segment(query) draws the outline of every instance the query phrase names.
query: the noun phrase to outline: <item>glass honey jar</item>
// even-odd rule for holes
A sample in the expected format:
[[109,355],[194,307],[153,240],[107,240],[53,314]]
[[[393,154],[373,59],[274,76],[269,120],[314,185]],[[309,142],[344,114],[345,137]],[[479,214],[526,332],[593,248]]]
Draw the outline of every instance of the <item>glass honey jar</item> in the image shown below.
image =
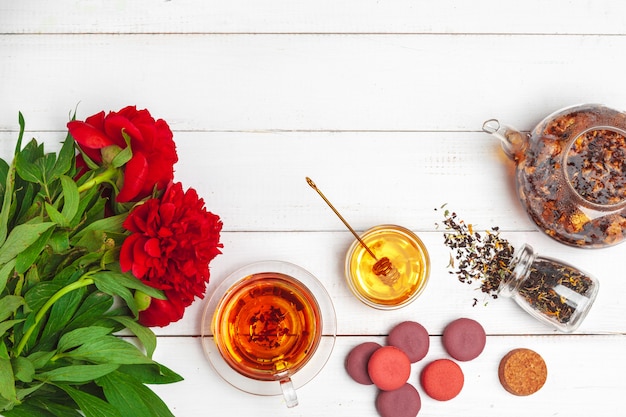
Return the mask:
[[[349,288],[359,300],[371,307],[385,310],[399,308],[406,305],[416,299],[425,289],[429,277],[430,267],[430,259],[425,246],[418,236],[411,231],[403,227],[395,225],[380,225],[365,231],[360,237],[362,242],[355,240],[350,247],[347,253],[345,263],[345,273]],[[377,258],[384,257],[388,259],[397,272],[392,280],[388,280],[376,272]],[[375,253],[377,257],[371,256],[368,249]]]

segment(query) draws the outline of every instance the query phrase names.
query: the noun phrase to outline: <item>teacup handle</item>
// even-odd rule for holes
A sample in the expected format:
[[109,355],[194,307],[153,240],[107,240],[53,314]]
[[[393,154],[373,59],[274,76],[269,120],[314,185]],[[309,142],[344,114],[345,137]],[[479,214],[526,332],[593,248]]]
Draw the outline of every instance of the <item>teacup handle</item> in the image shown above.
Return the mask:
[[296,392],[290,377],[286,376],[279,381],[280,385],[287,407],[290,408],[294,407],[298,405],[298,400]]

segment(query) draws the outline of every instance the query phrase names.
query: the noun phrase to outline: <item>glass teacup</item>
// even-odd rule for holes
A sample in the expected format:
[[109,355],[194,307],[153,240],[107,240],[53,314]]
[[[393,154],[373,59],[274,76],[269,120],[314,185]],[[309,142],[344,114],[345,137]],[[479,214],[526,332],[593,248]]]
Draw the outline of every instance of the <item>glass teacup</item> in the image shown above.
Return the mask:
[[202,326],[202,340],[205,351],[212,365],[223,378],[232,385],[244,391],[261,395],[272,395],[283,394],[288,407],[296,406],[298,402],[295,390],[309,381],[322,369],[332,351],[336,334],[336,320],[332,302],[322,284],[307,271],[293,264],[276,261],[267,261],[249,265],[234,272],[219,285],[207,304],[203,315]]

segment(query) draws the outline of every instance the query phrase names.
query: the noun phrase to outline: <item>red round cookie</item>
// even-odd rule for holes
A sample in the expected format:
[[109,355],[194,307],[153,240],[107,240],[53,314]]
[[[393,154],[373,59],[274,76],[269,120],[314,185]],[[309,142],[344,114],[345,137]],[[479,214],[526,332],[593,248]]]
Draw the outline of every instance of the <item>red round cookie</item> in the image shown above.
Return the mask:
[[385,391],[389,391],[397,389],[403,386],[407,381],[410,375],[411,367],[410,360],[404,352],[396,347],[392,346],[384,346],[377,350],[372,354],[368,363],[368,373],[373,383],[380,389]]
[[373,383],[368,373],[368,363],[371,355],[382,346],[380,344],[373,342],[366,342],[358,345],[353,348],[346,357],[345,366],[347,372],[352,379],[361,384],[368,385],[372,385]]
[[462,371],[458,364],[451,360],[447,359],[439,359],[428,364],[422,371],[420,377],[420,381],[423,388],[427,395],[436,400],[443,401],[449,400],[457,396],[460,392],[464,383],[464,376]]
[[395,326],[390,332],[387,339],[388,344],[397,347],[405,352],[412,364],[413,363],[417,362],[425,357],[429,349],[429,345],[430,341],[428,331],[419,323],[411,321],[405,321]]
[[416,417],[421,408],[421,398],[417,390],[413,385],[407,383],[398,389],[391,391],[380,391],[376,399],[376,409],[381,417]]
[[451,357],[459,361],[468,361],[474,359],[480,355],[484,349],[486,342],[486,334],[484,328],[477,321],[467,318],[460,318],[448,324],[444,330],[442,340],[445,349]]

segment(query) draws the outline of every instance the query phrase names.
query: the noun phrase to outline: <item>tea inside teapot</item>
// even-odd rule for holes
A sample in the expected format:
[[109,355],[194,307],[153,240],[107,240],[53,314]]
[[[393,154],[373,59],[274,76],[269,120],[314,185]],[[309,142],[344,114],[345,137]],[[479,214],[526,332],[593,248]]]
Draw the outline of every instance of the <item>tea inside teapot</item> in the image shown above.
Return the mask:
[[601,105],[589,104],[571,107],[558,111],[547,117],[528,134],[524,134],[493,119],[486,121],[483,130],[499,138],[507,155],[516,162],[517,193],[528,214],[541,230],[558,241],[572,246],[593,248],[609,246],[623,241],[626,236],[626,114]]

